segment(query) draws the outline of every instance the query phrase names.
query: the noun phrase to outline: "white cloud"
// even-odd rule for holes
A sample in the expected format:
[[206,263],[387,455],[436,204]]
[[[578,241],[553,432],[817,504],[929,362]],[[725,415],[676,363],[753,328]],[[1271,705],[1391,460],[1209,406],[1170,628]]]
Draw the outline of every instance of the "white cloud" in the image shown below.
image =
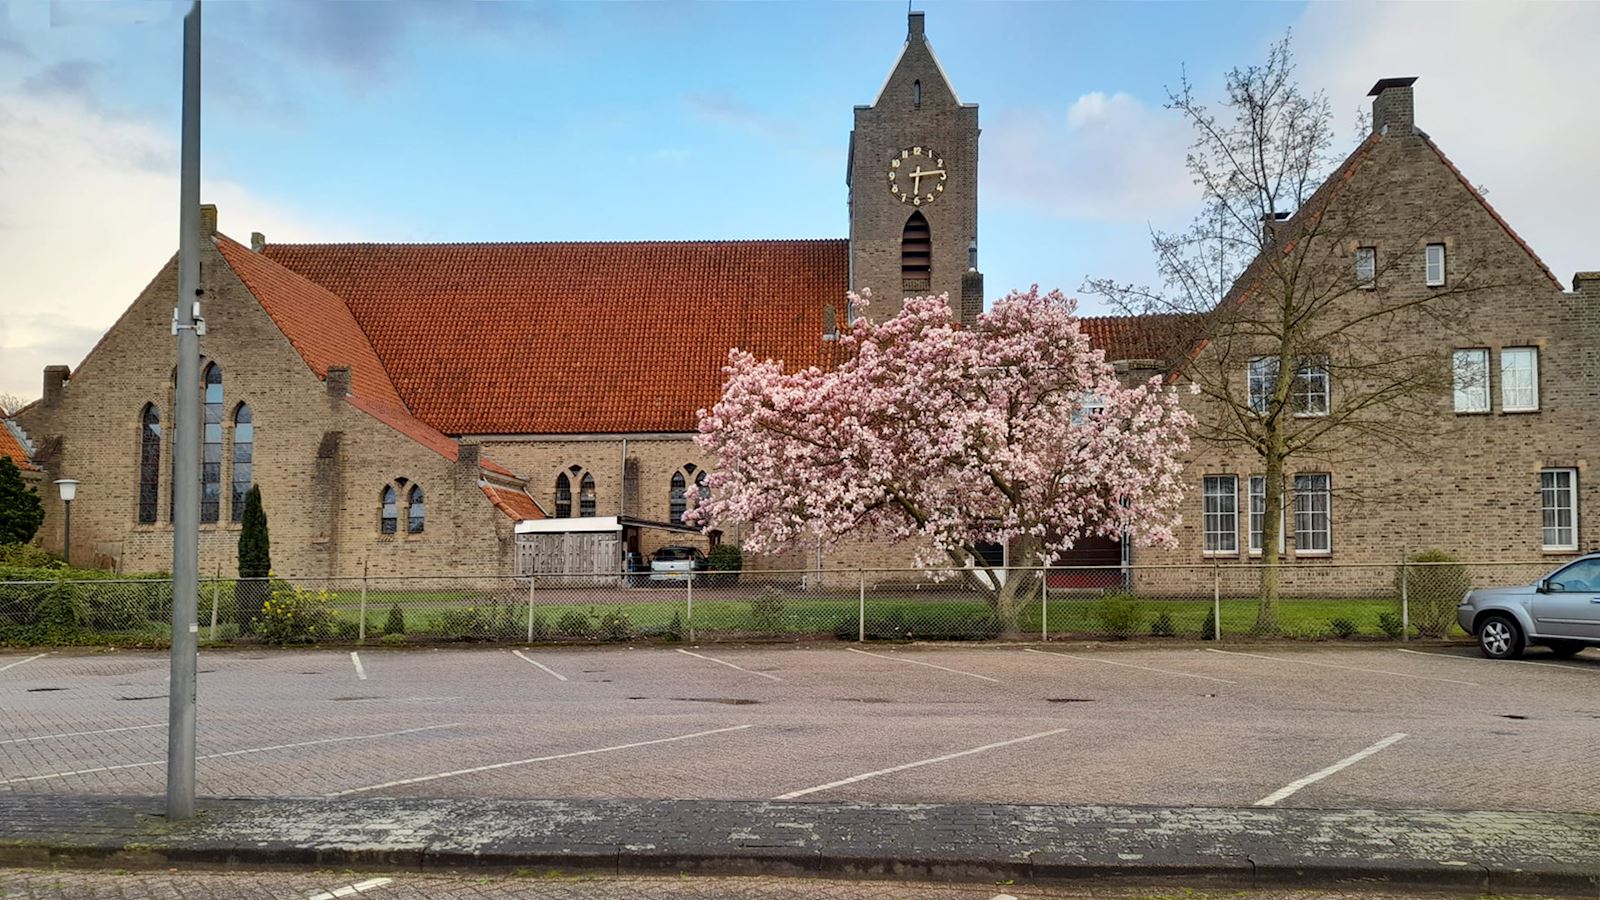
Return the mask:
[[1379,77],[1419,76],[1416,88],[1416,123],[1434,139],[1474,184],[1485,186],[1492,204],[1565,282],[1575,270],[1600,268],[1600,245],[1595,242],[1594,210],[1600,209],[1600,171],[1594,167],[1594,148],[1600,145],[1600,118],[1592,115],[1592,88],[1600,82],[1600,55],[1590,51],[1588,41],[1600,31],[1600,4],[1391,3],[1387,4],[1310,4],[1295,31],[1303,84],[1326,89],[1336,112],[1351,125],[1357,109],[1367,106],[1366,92]]
[[[176,136],[135,121],[103,115],[81,102],[36,99],[15,92],[0,95],[0,274],[0,392],[31,398],[39,396],[42,366],[57,363],[76,365],[108,326],[133,300],[177,248],[178,193]],[[255,196],[238,183],[212,178],[203,181],[203,201],[218,204],[222,230],[245,238],[252,229],[308,241],[331,236],[326,228]]]
[[1193,206],[1198,195],[1183,164],[1190,137],[1179,115],[1147,104],[1129,94],[1094,92],[1082,95],[1066,111],[1004,110],[985,124],[983,155],[984,191],[1004,204],[1055,217],[1118,222],[1158,221]]

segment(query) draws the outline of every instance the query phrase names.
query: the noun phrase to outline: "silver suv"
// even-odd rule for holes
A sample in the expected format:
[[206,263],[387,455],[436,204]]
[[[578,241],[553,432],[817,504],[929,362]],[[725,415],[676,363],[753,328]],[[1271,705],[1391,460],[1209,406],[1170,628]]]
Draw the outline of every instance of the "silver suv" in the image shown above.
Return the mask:
[[1492,659],[1517,658],[1529,643],[1548,646],[1557,656],[1572,656],[1588,646],[1600,646],[1600,553],[1580,558],[1530,585],[1469,590],[1458,609],[1458,622],[1465,631],[1476,636],[1483,655]]

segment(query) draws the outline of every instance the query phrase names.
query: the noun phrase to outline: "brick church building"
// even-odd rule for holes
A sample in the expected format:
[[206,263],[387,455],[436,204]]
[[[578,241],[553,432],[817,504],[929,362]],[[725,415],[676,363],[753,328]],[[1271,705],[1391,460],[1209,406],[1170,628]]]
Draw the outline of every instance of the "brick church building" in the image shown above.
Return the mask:
[[[680,521],[688,498],[714,464],[693,445],[697,411],[718,400],[727,351],[735,346],[794,367],[825,363],[849,317],[847,291],[871,287],[873,316],[893,313],[897,296],[948,294],[955,316],[970,322],[984,308],[983,278],[977,268],[978,106],[961,101],[924,36],[922,13],[912,13],[902,52],[872,104],[856,107],[847,168],[849,231],[847,239],[597,243],[299,244],[227,237],[212,206],[202,214],[204,315],[201,555],[203,571],[233,572],[243,495],[252,483],[262,488],[279,573],[299,576],[464,574],[610,566],[665,545],[739,539],[737,522],[704,536]],[[1431,413],[1451,425],[1428,458],[1398,463],[1375,450],[1361,461],[1309,461],[1288,477],[1284,555],[1291,564],[1393,560],[1400,547],[1434,546],[1479,558],[1572,554],[1589,545],[1580,509],[1597,499],[1586,472],[1600,401],[1600,276],[1579,275],[1568,292],[1414,123],[1411,79],[1376,90],[1374,133],[1339,172],[1385,172],[1398,187],[1363,239],[1340,251],[1356,278],[1369,253],[1402,255],[1405,265],[1386,267],[1377,291],[1427,291],[1469,259],[1507,287],[1485,295],[1460,329],[1385,334],[1404,350],[1455,356],[1483,374],[1482,388],[1441,392]],[[178,270],[170,259],[77,367],[46,367],[42,397],[0,428],[0,442],[39,479],[76,478],[73,561],[136,573],[170,568],[173,378],[170,327]],[[1137,553],[1139,562],[1249,562],[1260,527],[1257,475],[1250,457],[1198,445],[1192,459],[1179,549]],[[750,564],[772,568],[903,566],[908,550],[865,539],[837,547],[804,546]],[[1085,318],[1088,334],[1132,378],[1161,373],[1139,318]],[[601,534],[600,555],[562,561],[518,556],[529,535]],[[1115,564],[1131,557],[1118,540],[1083,545],[1073,561]],[[45,547],[60,550],[60,502],[46,489]],[[1323,374],[1323,403],[1340,403],[1340,385]],[[1417,222],[1433,229],[1416,245]]]

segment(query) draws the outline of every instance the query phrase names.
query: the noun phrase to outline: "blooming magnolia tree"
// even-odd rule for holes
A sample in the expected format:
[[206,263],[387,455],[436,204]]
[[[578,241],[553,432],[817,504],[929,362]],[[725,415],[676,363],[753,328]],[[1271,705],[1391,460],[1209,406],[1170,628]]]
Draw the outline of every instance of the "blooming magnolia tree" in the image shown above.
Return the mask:
[[[724,394],[712,410],[700,412],[698,445],[720,461],[709,481],[712,495],[689,514],[696,523],[744,522],[746,552],[776,552],[809,535],[828,542],[863,533],[915,542],[917,565],[948,572],[952,565],[987,595],[1004,628],[1014,631],[1019,608],[1037,588],[1037,580],[990,571],[980,550],[982,544],[1008,544],[1012,566],[1048,565],[1085,536],[1131,534],[1141,543],[1171,543],[1181,491],[1179,455],[1187,448],[1190,418],[1159,380],[1128,389],[1080,330],[1073,301],[1056,292],[1042,295],[1035,289],[1009,294],[966,330],[950,319],[947,297],[908,298],[899,314],[882,322],[859,319],[839,337],[837,365],[785,373],[781,363],[731,350]],[[851,297],[858,309],[869,300]]]

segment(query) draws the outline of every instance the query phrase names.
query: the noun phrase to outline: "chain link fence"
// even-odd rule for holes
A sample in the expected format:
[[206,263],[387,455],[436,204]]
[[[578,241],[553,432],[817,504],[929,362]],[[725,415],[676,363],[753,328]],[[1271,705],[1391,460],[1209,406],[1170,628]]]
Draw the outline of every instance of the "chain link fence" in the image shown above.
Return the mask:
[[[1549,561],[1415,563],[1386,565],[1288,564],[1271,569],[1245,564],[930,571],[909,569],[665,573],[633,572],[613,576],[283,577],[260,580],[203,578],[196,608],[202,641],[259,643],[489,641],[541,643],[655,641],[901,641],[1190,639],[1430,639],[1460,635],[1454,611],[1469,588],[1532,583],[1554,568]],[[172,582],[158,579],[0,582],[0,643],[162,643],[169,632]]]

